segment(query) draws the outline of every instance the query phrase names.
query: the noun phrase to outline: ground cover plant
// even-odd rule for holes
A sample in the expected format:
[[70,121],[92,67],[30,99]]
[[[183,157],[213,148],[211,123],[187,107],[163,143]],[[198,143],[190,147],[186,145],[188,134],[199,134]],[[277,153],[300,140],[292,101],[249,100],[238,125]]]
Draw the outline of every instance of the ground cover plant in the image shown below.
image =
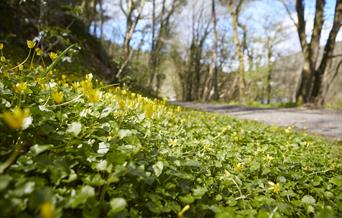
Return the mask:
[[[50,61],[45,60],[48,66],[33,66],[34,60],[14,65],[1,54],[0,93],[0,210],[3,217],[184,217],[342,217],[342,176],[341,143],[293,131],[291,127],[283,129],[254,122],[236,120],[230,117],[184,109],[168,105],[164,100],[152,100],[114,85],[107,85],[98,81],[90,74],[77,81],[52,69],[66,52],[50,54]],[[33,58],[35,42],[28,41],[30,53],[27,59]]]

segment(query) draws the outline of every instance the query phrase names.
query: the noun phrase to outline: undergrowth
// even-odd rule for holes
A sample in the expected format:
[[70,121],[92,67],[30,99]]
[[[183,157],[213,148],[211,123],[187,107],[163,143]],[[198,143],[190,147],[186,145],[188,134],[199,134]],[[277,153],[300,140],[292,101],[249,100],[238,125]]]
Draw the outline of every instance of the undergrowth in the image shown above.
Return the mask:
[[[189,110],[167,105],[166,101],[152,100],[114,85],[106,85],[94,79],[91,74],[76,81],[48,67],[33,65],[27,62],[14,66],[7,59],[1,63],[0,84],[0,131],[0,210],[3,217],[182,217],[342,217],[342,178],[341,145],[325,139],[296,132],[290,128],[284,129],[264,125],[254,122],[237,120],[230,117]],[[62,54],[51,54],[51,60],[58,60]]]

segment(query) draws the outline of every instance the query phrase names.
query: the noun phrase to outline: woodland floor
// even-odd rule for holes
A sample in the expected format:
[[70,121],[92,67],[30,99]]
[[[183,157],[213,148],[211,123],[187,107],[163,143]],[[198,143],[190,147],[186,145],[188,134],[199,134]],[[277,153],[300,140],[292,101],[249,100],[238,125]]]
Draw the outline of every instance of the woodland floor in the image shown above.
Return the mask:
[[238,118],[258,121],[273,125],[285,127],[292,126],[300,130],[305,130],[310,133],[321,135],[338,140],[342,140],[342,112],[338,112],[327,110],[322,110],[302,108],[260,108],[241,106],[235,106],[223,104],[196,103],[192,102],[173,102],[173,104],[205,111],[230,115]]

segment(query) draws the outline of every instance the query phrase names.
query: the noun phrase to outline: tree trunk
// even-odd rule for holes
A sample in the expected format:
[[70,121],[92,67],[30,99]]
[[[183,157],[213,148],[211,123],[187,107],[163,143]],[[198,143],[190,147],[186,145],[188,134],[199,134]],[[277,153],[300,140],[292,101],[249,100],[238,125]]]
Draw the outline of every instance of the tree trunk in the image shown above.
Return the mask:
[[267,86],[266,90],[267,94],[267,104],[270,104],[271,102],[271,94],[272,88],[271,84],[272,74],[273,67],[272,58],[273,53],[272,51],[273,47],[272,49],[271,39],[268,38],[267,41],[267,59],[268,63],[267,70]]
[[211,9],[213,28],[213,55],[212,60],[213,76],[212,80],[214,91],[213,99],[216,100],[220,99],[219,98],[218,81],[218,71],[217,67],[218,57],[218,41],[217,24],[216,9],[215,4],[215,0],[212,0],[211,3]]
[[331,60],[331,58],[335,45],[337,35],[341,27],[342,23],[342,1],[337,0],[336,2],[334,19],[333,26],[329,34],[329,36],[325,46],[323,56],[320,64],[318,68],[315,72],[314,78],[314,82],[312,92],[312,96],[311,101],[321,104],[323,104],[324,100],[322,95],[323,77],[328,65]]
[[244,102],[245,100],[245,75],[244,77],[245,72],[245,68],[244,63],[245,63],[244,58],[244,53],[242,43],[240,42],[238,30],[239,21],[238,20],[239,13],[241,9],[241,6],[244,0],[240,0],[239,3],[236,8],[232,8],[232,4],[228,4],[228,9],[232,18],[233,36],[233,40],[235,48],[235,53],[238,57],[239,63],[239,98],[240,102]]

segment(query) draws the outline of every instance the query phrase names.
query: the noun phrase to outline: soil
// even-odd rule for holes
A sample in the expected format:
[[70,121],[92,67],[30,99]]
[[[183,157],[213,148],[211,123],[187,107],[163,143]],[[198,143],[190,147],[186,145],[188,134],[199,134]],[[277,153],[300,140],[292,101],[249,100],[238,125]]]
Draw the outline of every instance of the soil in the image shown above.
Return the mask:
[[302,108],[260,108],[241,106],[234,106],[222,104],[197,103],[189,102],[174,102],[171,104],[176,104],[182,106],[196,109],[210,112],[214,112],[222,114],[229,115],[242,119],[254,120],[273,125],[284,127],[292,126],[300,130],[304,130],[309,133],[321,135],[330,138],[338,140],[342,140],[342,112],[338,112],[334,111]]

